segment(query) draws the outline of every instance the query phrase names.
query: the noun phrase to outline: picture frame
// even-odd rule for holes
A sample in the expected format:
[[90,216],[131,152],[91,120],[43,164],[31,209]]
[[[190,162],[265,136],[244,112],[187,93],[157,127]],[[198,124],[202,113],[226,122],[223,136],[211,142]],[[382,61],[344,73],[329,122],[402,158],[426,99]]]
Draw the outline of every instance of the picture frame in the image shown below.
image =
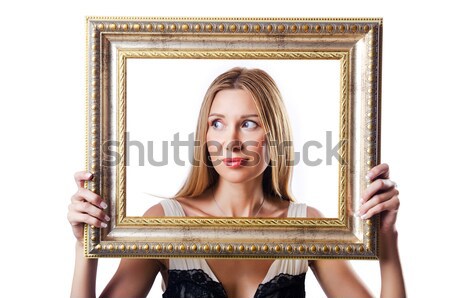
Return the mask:
[[[175,18],[153,17],[86,17],[86,169],[94,174],[93,180],[86,183],[86,187],[106,200],[108,205],[106,211],[112,219],[106,229],[85,225],[85,257],[171,258],[175,257],[228,258],[377,259],[379,216],[364,220],[355,215],[360,203],[359,198],[368,184],[365,178],[367,172],[380,162],[382,25],[382,18]],[[320,90],[335,90],[332,100],[323,95],[322,110],[332,111],[319,119],[324,120],[334,116],[340,146],[338,150],[340,159],[333,171],[335,175],[330,185],[335,193],[331,202],[337,215],[315,218],[145,217],[130,213],[131,188],[138,179],[130,179],[137,171],[129,165],[132,149],[129,128],[149,127],[147,134],[143,137],[146,141],[163,128],[159,125],[146,125],[147,113],[171,114],[170,106],[177,106],[175,99],[165,94],[171,89],[183,89],[182,93],[207,91],[197,81],[208,85],[214,78],[215,71],[231,64],[266,65],[275,70],[279,65],[286,65],[278,72],[288,74],[281,81],[289,83],[289,77],[301,78],[300,68],[318,67],[322,62],[332,69],[335,77],[330,84],[321,82],[328,70],[312,75],[313,71],[307,71],[305,77],[319,83],[307,97]],[[190,113],[196,122],[198,108],[188,106],[179,109]],[[144,179],[150,186],[163,183],[157,173],[154,179]],[[153,89],[168,83],[162,92],[152,96]],[[156,108],[163,102],[169,105],[160,111]],[[210,81],[196,76],[208,73]],[[180,65],[191,63],[186,73]],[[168,177],[183,176],[172,171]],[[184,80],[192,80],[186,85],[182,85]]]

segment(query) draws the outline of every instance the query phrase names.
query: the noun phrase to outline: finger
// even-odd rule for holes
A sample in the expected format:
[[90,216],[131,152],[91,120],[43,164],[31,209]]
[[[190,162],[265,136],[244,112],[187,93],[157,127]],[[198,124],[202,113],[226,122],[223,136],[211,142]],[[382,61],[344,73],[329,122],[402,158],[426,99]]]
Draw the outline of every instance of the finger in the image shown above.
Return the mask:
[[399,193],[397,189],[394,188],[386,192],[379,193],[370,198],[367,202],[363,203],[360,208],[359,213],[361,215],[365,214],[369,210],[377,205],[382,204],[392,199],[394,199],[394,197],[398,196]]
[[78,188],[84,188],[84,182],[87,181],[91,180],[93,178],[93,174],[89,172],[85,171],[79,171],[74,174],[74,178]]
[[372,197],[378,193],[383,192],[389,191],[393,189],[395,189],[396,183],[389,179],[377,179],[368,186],[364,191],[360,200],[362,204],[366,202]]
[[74,226],[85,223],[86,224],[92,225],[98,228],[104,228],[108,225],[97,218],[83,213],[69,213],[68,215],[68,219],[70,223]]
[[93,205],[88,202],[79,202],[69,205],[69,212],[76,213],[84,213],[97,218],[98,219],[104,222],[106,222],[110,221],[110,217],[101,209]]
[[105,201],[97,194],[87,189],[83,188],[79,188],[77,192],[72,196],[72,201],[73,203],[82,201],[86,201],[98,207],[98,208],[105,209],[107,208],[107,205]]
[[378,204],[371,208],[364,214],[360,215],[362,219],[368,219],[375,215],[385,211],[396,212],[398,211],[400,203],[398,196],[394,196],[393,198],[382,203]]
[[372,181],[376,179],[377,178],[388,179],[389,177],[389,168],[388,164],[384,163],[382,164],[377,165],[370,170],[369,171],[366,176],[369,181]]

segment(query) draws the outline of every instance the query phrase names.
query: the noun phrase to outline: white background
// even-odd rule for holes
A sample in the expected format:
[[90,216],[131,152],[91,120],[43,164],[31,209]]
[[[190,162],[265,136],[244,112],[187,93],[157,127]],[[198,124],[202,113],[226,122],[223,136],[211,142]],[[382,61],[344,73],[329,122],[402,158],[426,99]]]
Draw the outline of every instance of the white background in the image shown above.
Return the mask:
[[[236,66],[265,69],[271,75],[280,88],[293,130],[294,151],[300,154],[293,168],[292,192],[297,200],[315,207],[323,213],[325,217],[338,217],[338,159],[329,152],[339,143],[340,64],[339,60],[241,60],[153,59],[127,59],[127,129],[129,133],[127,151],[129,159],[127,170],[127,216],[141,216],[149,207],[158,203],[162,197],[172,197],[180,189],[186,178],[191,167],[189,153],[186,147],[182,147],[178,156],[174,156],[174,149],[171,144],[175,134],[179,134],[179,140],[186,142],[190,134],[195,132],[199,110],[205,93],[210,84],[219,74]],[[159,161],[167,161],[165,166],[156,166],[154,161]],[[163,141],[167,146],[166,157],[163,156]],[[312,141],[318,142],[321,147],[307,145]],[[186,163],[184,167],[175,162],[178,158]],[[327,140],[327,130],[332,136]],[[312,167],[312,161],[318,162]],[[329,154],[331,162],[326,159]]]
[[[72,178],[74,172],[84,168],[85,16],[175,16],[284,17],[384,17],[382,153],[382,161],[390,163],[392,179],[398,182],[402,204],[398,220],[399,242],[407,288],[410,297],[440,297],[448,293],[447,278],[448,222],[449,196],[447,192],[450,162],[448,157],[449,101],[448,89],[450,62],[449,64],[448,10],[434,0],[402,4],[398,1],[322,1],[318,2],[258,1],[145,1],[141,3],[120,1],[44,1],[17,1],[1,5],[0,14],[2,22],[0,50],[0,111],[1,143],[0,148],[1,182],[0,189],[1,207],[0,226],[2,230],[0,250],[1,297],[68,297],[70,289],[74,258],[74,239],[66,219],[67,205],[76,188]],[[378,266],[376,261],[352,262],[357,272],[375,294],[380,288]],[[97,288],[103,288],[113,272],[118,260],[100,260]],[[309,297],[324,297],[310,271],[306,290]],[[157,281],[150,297],[160,297],[159,285]]]

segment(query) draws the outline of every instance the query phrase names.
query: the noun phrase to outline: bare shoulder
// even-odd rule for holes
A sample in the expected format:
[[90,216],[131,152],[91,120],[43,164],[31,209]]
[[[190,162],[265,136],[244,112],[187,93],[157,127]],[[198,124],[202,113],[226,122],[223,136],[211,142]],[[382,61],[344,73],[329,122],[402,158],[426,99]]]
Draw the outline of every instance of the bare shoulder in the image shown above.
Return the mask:
[[200,204],[203,202],[197,197],[196,196],[195,201],[193,198],[185,197],[177,197],[176,200],[182,206],[184,210],[194,209],[195,208]]
[[154,205],[147,210],[144,214],[144,216],[155,217],[161,217],[165,216],[165,213],[163,208],[161,204],[159,203],[155,205]]
[[199,196],[194,198],[188,197],[177,197],[176,199],[182,206],[191,207],[196,205],[195,202],[197,202],[197,203],[205,200],[205,196]]
[[307,217],[310,218],[321,218],[325,216],[317,209],[313,207],[309,206],[307,206]]
[[198,196],[194,197],[177,197],[176,199],[180,204],[185,212],[186,216],[212,216],[210,211],[211,207],[211,199],[205,191],[204,193]]
[[[199,211],[202,209],[197,206],[203,206],[201,205],[203,201],[199,199],[193,200],[192,198],[186,197],[176,197],[178,198],[170,199],[171,200],[176,200],[182,207],[187,216],[204,216],[206,215]],[[154,205],[147,210],[144,214],[143,216],[154,217],[164,217],[165,215],[164,209],[161,203],[157,203],[159,204]]]

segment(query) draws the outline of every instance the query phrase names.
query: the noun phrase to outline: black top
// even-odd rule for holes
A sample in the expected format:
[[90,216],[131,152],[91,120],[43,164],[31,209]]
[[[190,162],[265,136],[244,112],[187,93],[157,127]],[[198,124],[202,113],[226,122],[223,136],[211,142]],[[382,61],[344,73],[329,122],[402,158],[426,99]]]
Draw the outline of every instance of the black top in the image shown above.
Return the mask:
[[[163,294],[163,298],[228,298],[222,283],[212,280],[202,269],[193,269],[191,270],[169,270],[168,285],[166,290]],[[299,275],[279,274],[266,283],[259,285],[253,298],[300,298],[305,297],[305,280],[306,272]]]

